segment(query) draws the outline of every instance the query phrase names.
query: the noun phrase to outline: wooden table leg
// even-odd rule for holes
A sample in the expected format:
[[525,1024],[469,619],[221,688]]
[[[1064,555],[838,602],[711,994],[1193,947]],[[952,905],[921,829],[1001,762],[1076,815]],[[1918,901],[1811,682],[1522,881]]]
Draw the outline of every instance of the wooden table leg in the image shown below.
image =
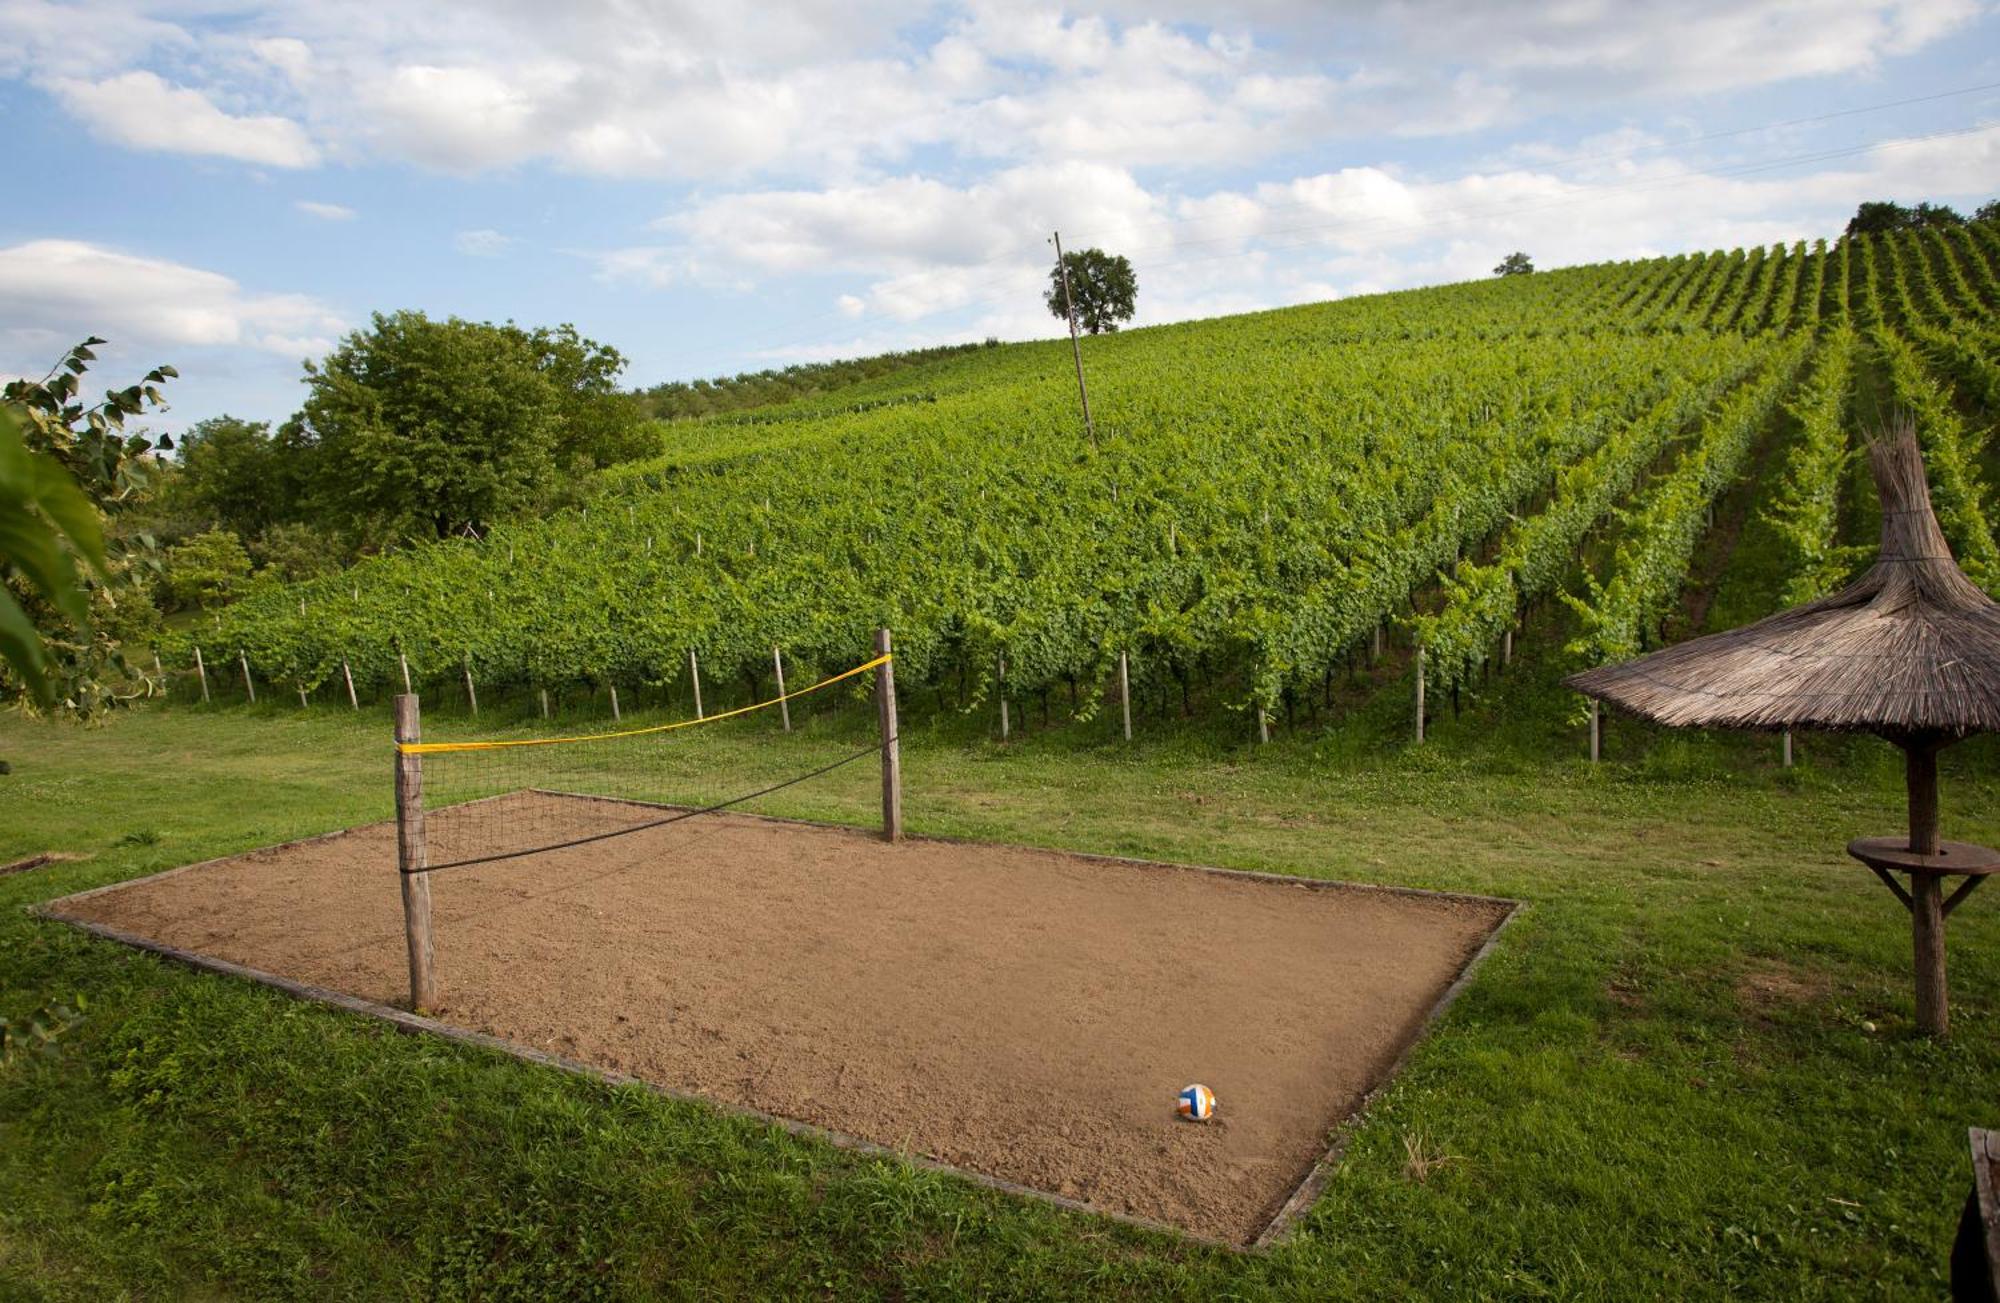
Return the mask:
[[1920,1029],[1925,1033],[1942,1039],[1948,1036],[1948,1009],[1942,876],[1934,873],[1912,873],[1911,912],[1913,917],[1917,1018]]

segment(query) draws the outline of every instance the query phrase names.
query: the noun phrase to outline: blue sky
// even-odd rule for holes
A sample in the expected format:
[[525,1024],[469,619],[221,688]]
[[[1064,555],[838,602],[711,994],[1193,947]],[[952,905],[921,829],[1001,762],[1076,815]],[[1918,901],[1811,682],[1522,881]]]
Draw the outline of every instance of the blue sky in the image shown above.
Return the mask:
[[0,200],[0,373],[38,373],[82,335],[106,335],[104,383],[164,360],[181,368],[164,429],[219,413],[280,420],[298,405],[301,362],[387,309],[576,326],[626,353],[633,384],[996,335],[1017,340],[1059,330],[1038,302],[1051,228],[1134,259],[1144,324],[1478,276],[1516,247],[1544,266],[1834,235],[1861,198],[1939,199],[1968,208],[2000,192],[2000,15],[1976,0],[1686,0],[1682,3],[1259,0],[1216,11],[1175,0],[1078,6],[597,0],[431,4],[0,0],[0,104],[10,185]]

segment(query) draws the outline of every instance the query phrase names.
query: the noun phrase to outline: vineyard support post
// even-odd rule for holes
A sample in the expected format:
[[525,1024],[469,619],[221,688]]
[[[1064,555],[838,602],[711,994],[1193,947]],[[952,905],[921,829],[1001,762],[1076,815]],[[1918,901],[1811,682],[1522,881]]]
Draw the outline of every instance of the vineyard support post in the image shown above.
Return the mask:
[[239,648],[239,659],[248,701],[252,705],[256,700],[254,685],[247,659],[247,652]]
[[1003,742],[1008,740],[1010,732],[1010,716],[1006,685],[1006,658],[1002,655],[998,660],[998,686],[1000,721],[1000,737]]
[[350,703],[351,709],[358,711],[358,700],[351,673],[351,668],[347,659],[343,658],[342,664],[343,678]]
[[307,709],[309,705],[306,689],[301,682],[297,689],[302,709]]
[[1127,651],[1121,650],[1119,654],[1119,690],[1121,702],[1124,740],[1129,743],[1132,739],[1132,723],[1128,655]]
[[1510,627],[1503,632],[1501,664],[1503,670],[1510,666],[1513,650],[1513,629]]
[[539,698],[541,717],[547,719],[550,713],[547,689],[544,687],[539,689]]
[[792,729],[790,717],[781,648],[773,645],[773,658],[775,679],[779,701],[783,731],[789,733]]
[[196,667],[200,684],[203,702],[207,704],[210,700],[210,693],[200,646],[196,644],[194,648],[195,667]]
[[1416,649],[1415,660],[1416,667],[1415,684],[1415,741],[1420,744],[1425,741],[1425,654],[1420,644]]
[[[883,834],[886,841],[897,842],[902,833],[902,811],[898,719],[892,660],[886,660],[876,669],[879,722],[882,740],[882,788]],[[876,636],[877,656],[891,656],[891,634],[888,628],[880,628]]]
[[470,713],[476,717],[478,713],[478,703],[468,655],[462,662],[463,677]]
[[1589,759],[1592,764],[1599,763],[1601,748],[1601,728],[1600,705],[1597,699],[1592,698],[1589,707]]
[[398,653],[399,667],[406,694],[412,692],[411,678],[406,656],[399,646]]
[[1782,759],[1783,767],[1788,768],[1792,767],[1794,762],[1792,731],[1788,728],[1783,731],[1782,746]]
[[[398,865],[406,929],[411,1007],[419,1011],[436,1007],[431,901],[422,792],[422,756],[404,752],[399,744],[396,759],[396,796]],[[411,693],[395,697],[395,739],[400,744],[421,742],[421,726],[418,697]]]
[[690,649],[688,654],[694,707],[697,720],[705,718],[702,702],[698,660],[695,650]]
[[615,722],[622,722],[622,716],[616,687],[615,683],[609,685],[610,704]]
[[1270,739],[1269,730],[1269,716],[1260,700],[1255,706],[1258,726],[1258,738],[1260,745],[1268,743]]
[[1080,351],[1080,342],[1068,275],[1058,232],[1053,232],[1052,236],[1057,254],[1057,263],[1064,294],[1065,313],[1072,342],[1073,356],[1078,383],[1082,410],[1088,436],[1093,447],[1097,446],[1090,409]]

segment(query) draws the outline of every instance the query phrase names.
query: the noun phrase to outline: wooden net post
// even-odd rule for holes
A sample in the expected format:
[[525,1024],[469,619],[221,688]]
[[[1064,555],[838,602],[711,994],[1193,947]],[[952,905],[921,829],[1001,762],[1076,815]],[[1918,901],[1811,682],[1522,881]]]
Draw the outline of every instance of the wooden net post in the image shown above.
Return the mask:
[[[887,661],[876,669],[879,722],[882,741],[882,787],[883,835],[890,843],[899,840],[902,832],[902,808],[897,707],[894,684],[893,661]],[[878,657],[891,655],[891,633],[886,627],[876,633],[876,650]]]
[[[406,928],[411,1008],[421,1010],[436,1007],[430,888],[427,873],[427,848],[422,793],[422,756],[403,751],[399,745],[396,758],[396,794],[398,866]],[[395,698],[395,736],[398,744],[422,741],[418,696],[403,693]]]

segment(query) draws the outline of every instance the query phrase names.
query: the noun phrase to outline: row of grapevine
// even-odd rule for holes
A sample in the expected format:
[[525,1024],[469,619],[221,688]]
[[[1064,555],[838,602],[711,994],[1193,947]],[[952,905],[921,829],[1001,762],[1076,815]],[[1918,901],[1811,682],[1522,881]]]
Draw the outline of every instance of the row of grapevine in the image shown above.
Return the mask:
[[1574,568],[1582,540],[1623,500],[1690,421],[1767,355],[1760,349],[1715,349],[1689,355],[1676,383],[1647,412],[1590,455],[1562,469],[1547,505],[1509,530],[1491,563],[1462,565],[1443,581],[1444,603],[1438,610],[1413,619],[1416,641],[1425,649],[1427,672],[1434,687],[1447,688],[1474,675],[1528,603],[1554,592]]
[[1985,488],[1979,465],[1979,444],[1967,430],[1949,391],[1931,375],[1919,353],[1901,335],[1885,327],[1877,327],[1869,336],[1885,370],[1895,405],[1914,419],[1924,455],[1938,520],[1962,569],[1976,583],[1990,591],[2000,584],[2000,553],[1984,510]]
[[1826,334],[1812,372],[1789,407],[1800,426],[1772,512],[1774,527],[1792,551],[1792,571],[1782,598],[1786,605],[1798,604],[1826,594],[1843,583],[1855,559],[1853,550],[1839,544],[1840,494],[1854,455],[1846,423],[1858,338],[1850,327],[1841,324]]
[[1681,592],[1694,551],[1706,527],[1713,502],[1736,480],[1746,458],[1812,349],[1811,338],[1800,334],[1781,343],[1758,380],[1728,396],[1681,463],[1649,493],[1643,506],[1628,519],[1626,537],[1617,548],[1608,583],[1586,573],[1589,599],[1569,598],[1583,626],[1569,650],[1597,663],[1625,659],[1646,649],[1649,632],[1657,627]]

